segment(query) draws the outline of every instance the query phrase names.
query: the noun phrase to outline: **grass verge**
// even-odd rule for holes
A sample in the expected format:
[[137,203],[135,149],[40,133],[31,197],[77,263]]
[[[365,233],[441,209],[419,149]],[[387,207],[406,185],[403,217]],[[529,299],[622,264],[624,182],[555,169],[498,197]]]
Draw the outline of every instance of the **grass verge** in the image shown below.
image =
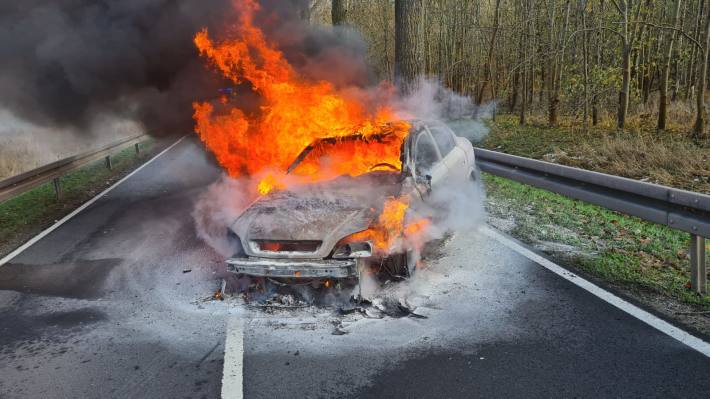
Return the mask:
[[492,225],[541,250],[556,259],[606,281],[632,289],[648,291],[679,300],[706,310],[710,309],[710,295],[698,295],[688,289],[689,277],[688,251],[690,239],[688,234],[589,204],[484,173],[484,181],[487,193],[487,207]]
[[158,146],[154,140],[150,139],[139,144],[140,153],[136,154],[132,146],[112,155],[112,170],[107,169],[103,159],[87,165],[60,178],[63,196],[61,200],[56,200],[51,182],[42,185],[0,204],[0,258],[32,237],[117,181],[145,162],[157,152]]

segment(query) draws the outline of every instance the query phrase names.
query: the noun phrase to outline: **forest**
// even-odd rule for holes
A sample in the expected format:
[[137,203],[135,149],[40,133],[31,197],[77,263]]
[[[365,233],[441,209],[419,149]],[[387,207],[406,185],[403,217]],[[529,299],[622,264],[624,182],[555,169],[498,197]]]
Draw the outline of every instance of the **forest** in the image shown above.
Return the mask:
[[498,111],[515,115],[519,123],[524,125],[532,118],[551,127],[558,126],[563,119],[586,130],[589,126],[604,126],[617,129],[636,127],[662,132],[672,130],[698,143],[708,141],[708,130],[705,111],[710,43],[710,1],[702,0],[423,0],[318,0],[310,2],[305,17],[311,22],[351,26],[361,32],[369,45],[369,60],[381,79],[411,80],[420,75],[438,78],[444,85],[471,98],[477,105],[495,101]]

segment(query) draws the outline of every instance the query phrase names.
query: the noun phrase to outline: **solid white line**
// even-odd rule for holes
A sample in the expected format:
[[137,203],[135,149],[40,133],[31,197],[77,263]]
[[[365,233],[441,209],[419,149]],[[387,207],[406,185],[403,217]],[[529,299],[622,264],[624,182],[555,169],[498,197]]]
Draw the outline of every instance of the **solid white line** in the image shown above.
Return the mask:
[[241,319],[237,316],[233,316],[228,319],[225,342],[224,367],[223,374],[221,396],[224,399],[243,399],[243,324]]
[[123,178],[100,193],[43,231],[1,259],[0,260],[0,268],[5,264],[63,224],[91,205],[116,187],[151,163],[156,159],[171,149],[183,140],[187,136],[183,136],[168,147]]
[[587,280],[567,270],[512,240],[486,225],[482,230],[488,236],[497,240],[507,247],[544,267],[549,270],[610,304],[627,313],[665,334],[692,348],[710,358],[710,343],[706,342],[634,305],[609,292]]

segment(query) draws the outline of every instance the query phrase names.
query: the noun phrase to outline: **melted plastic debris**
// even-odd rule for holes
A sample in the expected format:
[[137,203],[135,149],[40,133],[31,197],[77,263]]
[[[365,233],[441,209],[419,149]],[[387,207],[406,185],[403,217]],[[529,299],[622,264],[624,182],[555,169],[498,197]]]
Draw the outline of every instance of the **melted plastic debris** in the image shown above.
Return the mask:
[[359,313],[367,318],[380,319],[387,317],[396,318],[408,317],[424,319],[428,317],[413,312],[416,308],[411,307],[404,298],[378,297],[370,299],[363,299],[359,301],[353,300],[349,305],[338,307],[337,314],[342,315],[347,315],[355,313]]

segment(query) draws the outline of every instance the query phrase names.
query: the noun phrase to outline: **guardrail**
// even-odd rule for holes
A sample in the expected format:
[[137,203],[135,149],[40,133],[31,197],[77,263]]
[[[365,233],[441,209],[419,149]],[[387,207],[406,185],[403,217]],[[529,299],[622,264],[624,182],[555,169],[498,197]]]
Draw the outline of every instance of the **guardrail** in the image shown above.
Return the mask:
[[47,182],[52,181],[56,198],[59,200],[62,196],[60,177],[89,163],[104,158],[107,169],[112,169],[111,155],[118,151],[133,145],[137,155],[139,152],[139,144],[150,136],[143,134],[124,139],[95,150],[89,151],[54,162],[24,173],[0,181],[0,203],[32,189]]
[[692,289],[699,293],[707,293],[707,272],[705,242],[705,237],[710,237],[710,195],[702,194],[557,164],[476,148],[476,162],[482,171],[498,176],[543,189],[656,223],[689,233],[691,237],[690,259],[691,283]]

